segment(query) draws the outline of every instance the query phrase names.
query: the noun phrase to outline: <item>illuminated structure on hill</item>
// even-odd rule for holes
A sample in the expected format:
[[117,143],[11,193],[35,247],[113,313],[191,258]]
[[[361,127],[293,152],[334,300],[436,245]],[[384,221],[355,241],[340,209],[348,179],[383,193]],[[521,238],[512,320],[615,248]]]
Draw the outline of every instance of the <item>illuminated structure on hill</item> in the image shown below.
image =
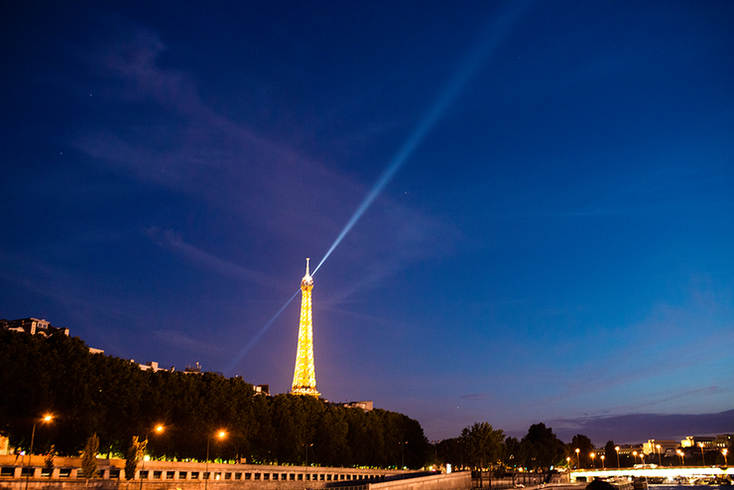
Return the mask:
[[298,342],[295,368],[291,393],[301,395],[308,395],[317,397],[321,394],[316,390],[316,383],[313,350],[312,300],[311,299],[311,292],[313,288],[313,280],[309,271],[309,260],[307,257],[306,262],[306,273],[301,282],[302,297],[300,314]]

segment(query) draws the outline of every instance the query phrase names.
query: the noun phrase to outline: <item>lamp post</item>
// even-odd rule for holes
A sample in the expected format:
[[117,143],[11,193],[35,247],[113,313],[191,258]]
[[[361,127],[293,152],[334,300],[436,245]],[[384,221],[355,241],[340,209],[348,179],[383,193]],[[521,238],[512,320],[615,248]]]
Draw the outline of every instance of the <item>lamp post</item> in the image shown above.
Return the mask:
[[621,468],[619,456],[620,446],[616,446],[615,449],[617,457],[617,461],[618,465],[617,468]]
[[592,463],[592,468],[596,469],[595,468],[595,460],[596,454],[593,452],[591,452],[590,455]]
[[637,453],[638,455],[637,451],[633,451],[634,464],[636,464],[636,463]]
[[704,446],[703,442],[699,442],[698,444],[701,450],[702,456],[702,466],[705,466],[704,448]]
[[408,441],[402,441],[398,443],[401,445],[401,470],[405,468],[404,461],[404,448],[405,444],[408,444]]
[[[37,421],[33,425],[31,442],[29,454],[29,459],[27,473],[26,486],[26,490],[28,489],[29,478],[30,478],[32,458],[34,441]],[[46,423],[51,421],[53,419],[53,415],[47,413],[41,420],[42,423]]]
[[[205,490],[208,488],[208,482],[210,478],[209,469],[208,471],[209,455],[210,442],[213,436],[209,435],[207,437],[207,451],[206,455],[205,474]],[[220,430],[216,435],[220,440],[224,439],[227,435],[224,430]]]
[[676,452],[679,456],[681,461],[681,466],[684,466],[684,453],[682,450],[678,449],[677,448]]
[[605,455],[601,455],[600,458],[602,462],[603,468],[604,470],[605,468]]
[[[143,486],[143,477],[142,473],[144,468],[145,456],[144,452],[147,448],[150,431],[150,427],[146,432],[146,436],[144,446],[143,456],[143,460],[141,464],[140,477],[140,489],[142,490]],[[154,432],[159,434],[163,432],[165,426],[159,424],[154,427]]]
[[727,458],[728,450],[729,449],[725,448],[721,451],[725,459],[725,466],[728,466],[728,460]]
[[569,472],[571,468],[570,463],[571,458],[569,457],[566,458],[567,464],[568,469],[569,467]]
[[311,444],[306,445],[306,457],[305,461],[306,471],[306,479],[308,482],[308,458],[309,448],[313,446],[313,443],[309,443]]
[[580,449],[578,448],[576,448],[575,451],[577,455],[577,468],[580,469],[581,469],[580,462]]

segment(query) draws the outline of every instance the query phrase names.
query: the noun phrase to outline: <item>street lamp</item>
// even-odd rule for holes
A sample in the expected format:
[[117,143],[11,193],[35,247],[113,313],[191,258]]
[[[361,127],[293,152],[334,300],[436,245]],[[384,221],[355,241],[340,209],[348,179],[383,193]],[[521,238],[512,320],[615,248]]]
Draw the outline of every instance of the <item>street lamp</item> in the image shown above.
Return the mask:
[[727,458],[728,450],[729,449],[725,448],[721,451],[725,459],[725,466],[728,466],[728,460]]
[[569,457],[566,458],[567,464],[568,469],[569,467],[569,472],[571,468],[570,463],[571,458]]
[[[208,482],[210,478],[209,469],[208,471],[209,456],[210,440],[212,439],[212,435],[207,435],[207,452],[206,456],[205,475],[205,490],[206,490],[208,486]],[[220,430],[220,431],[216,433],[216,437],[220,440],[224,439],[227,435],[224,430]]]
[[637,453],[638,455],[637,451],[633,451],[634,464],[636,464],[636,463]]
[[679,456],[681,460],[681,466],[684,466],[684,453],[682,450],[678,449],[676,449],[676,452]]
[[702,456],[702,466],[705,466],[704,448],[704,446],[703,442],[699,442],[698,444],[701,450]]
[[580,464],[580,449],[578,448],[576,448],[575,451],[577,455],[577,465],[578,469],[581,469]]
[[[150,427],[146,432],[146,436],[144,446],[143,455],[143,459],[141,463],[140,478],[140,489],[142,490],[143,486],[143,475],[142,475],[144,467],[145,460],[145,456],[144,452],[148,445],[148,441],[150,432]],[[154,433],[161,434],[164,430],[164,425],[159,424],[154,427]]]
[[404,448],[405,444],[408,444],[408,441],[403,441],[398,443],[401,445],[401,470],[405,468],[404,461]]
[[619,468],[621,467],[619,457],[620,446],[616,446],[615,449],[616,452],[618,465],[617,468]]
[[591,452],[590,455],[592,463],[592,468],[595,468],[595,460],[596,454],[593,452]]
[[[37,421],[35,421],[33,426],[31,442],[29,454],[29,460],[28,464],[29,468],[27,469],[26,490],[28,489],[28,482],[30,477],[31,469],[30,469],[33,451],[34,440],[36,428]],[[43,423],[47,423],[52,421],[54,415],[46,414],[40,421]]]
[[[153,428],[154,434],[160,434],[164,431],[164,427],[162,424],[158,424]],[[148,429],[146,433],[146,438],[145,440],[146,448],[147,450],[148,438],[149,440],[150,429]]]
[[601,455],[600,457],[603,465],[603,469],[605,469],[605,455]]
[[313,443],[311,443],[306,446],[306,458],[305,462],[306,470],[306,480],[308,480],[308,458],[309,448],[313,446]]

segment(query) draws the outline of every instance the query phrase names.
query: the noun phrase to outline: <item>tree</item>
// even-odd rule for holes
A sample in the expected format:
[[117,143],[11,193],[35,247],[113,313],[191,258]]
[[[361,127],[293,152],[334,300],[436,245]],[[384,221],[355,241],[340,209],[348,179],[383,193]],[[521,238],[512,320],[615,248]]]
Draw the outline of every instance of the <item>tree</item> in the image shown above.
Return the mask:
[[49,475],[49,479],[51,477],[54,466],[54,462],[55,450],[53,445],[52,445],[44,460],[44,468]]
[[[210,458],[234,459],[238,457],[254,462],[303,464],[307,457],[309,462],[339,466],[361,465],[386,467],[404,464],[411,468],[423,467],[432,451],[419,423],[402,414],[379,409],[368,411],[329,404],[317,398],[290,395],[266,396],[256,395],[252,386],[239,377],[229,378],[213,373],[187,374],[181,372],[144,370],[128,360],[91,352],[80,338],[57,334],[47,338],[18,332],[0,331],[0,431],[9,437],[13,446],[26,449],[30,446],[33,421],[26,414],[51,412],[63,417],[63,423],[51,424],[36,432],[36,447],[45,449],[54,443],[58,456],[72,456],[84,452],[86,456],[99,452],[128,459],[128,475],[132,478],[139,458],[135,453],[144,438],[149,439],[146,450],[155,457],[204,460],[208,438],[219,428],[227,427],[226,439],[210,446]],[[452,457],[457,465],[464,460],[462,445],[454,444]],[[88,447],[90,434],[96,434],[98,445],[92,452]],[[165,425],[165,432],[155,437],[152,428],[159,424]],[[137,437],[135,448],[128,444]]]
[[464,463],[462,441],[460,438],[452,438],[450,439],[445,439],[440,441],[437,446],[437,455],[439,460],[442,465],[451,464],[455,469],[463,468],[463,461]]
[[482,486],[482,481],[481,476],[483,468],[489,467],[500,458],[504,436],[503,430],[494,430],[492,426],[486,422],[475,424],[462,430],[462,436],[466,450],[467,459],[471,467],[479,471],[480,479],[480,486]]
[[132,441],[126,452],[125,469],[125,476],[126,480],[130,480],[134,478],[135,473],[138,463],[143,457],[147,441],[140,441],[138,436],[133,436]]
[[514,468],[521,464],[521,444],[516,437],[509,437],[505,439],[503,446],[502,461],[505,466],[509,468]]
[[253,447],[251,452],[253,461],[259,463],[270,463],[274,455],[275,446],[274,442],[277,438],[275,430],[272,423],[269,402],[270,398],[263,395],[257,395],[253,402],[253,415],[256,425],[251,438]]
[[609,440],[606,444],[604,450],[605,459],[607,467],[617,467],[618,465],[616,447],[613,441]]
[[563,457],[564,453],[564,444],[556,437],[551,428],[547,428],[544,423],[533,424],[529,429],[528,434],[520,441],[523,448],[524,462],[526,467],[534,470],[540,468],[545,469],[557,464]]
[[97,458],[96,458],[99,446],[99,439],[96,433],[94,433],[88,438],[82,458],[82,471],[84,478],[88,479],[93,478],[96,476],[98,468]]
[[343,410],[338,410],[332,406],[324,412],[319,421],[318,426],[313,443],[313,450],[315,454],[309,461],[312,463],[320,463],[326,466],[333,466],[345,460],[351,459],[351,452],[347,444],[347,436],[349,428],[344,416]]
[[[573,437],[570,447],[571,452],[572,450],[572,458],[576,458],[580,468],[586,468],[590,467],[590,453],[594,450],[594,446],[591,441],[586,435],[578,434]],[[577,448],[579,451],[575,452]]]

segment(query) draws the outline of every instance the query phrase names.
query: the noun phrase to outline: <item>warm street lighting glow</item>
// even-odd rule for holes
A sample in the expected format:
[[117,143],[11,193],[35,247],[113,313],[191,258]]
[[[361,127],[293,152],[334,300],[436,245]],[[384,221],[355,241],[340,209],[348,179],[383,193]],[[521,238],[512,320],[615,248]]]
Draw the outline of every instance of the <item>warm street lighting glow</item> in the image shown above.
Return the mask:
[[703,442],[699,442],[698,444],[701,450],[702,458],[702,466],[705,466],[704,446]]
[[[213,436],[207,436],[207,450],[206,454],[205,473],[205,490],[209,489],[208,488],[208,482],[211,476],[208,468],[209,460],[209,454],[210,442]],[[220,440],[224,439],[227,434],[224,430],[219,430],[215,435]]]
[[728,458],[727,460],[728,449],[725,448],[721,451],[725,459],[725,466],[728,466]]
[[592,462],[592,467],[596,468],[595,467],[595,460],[596,454],[593,452],[591,452],[590,455]]
[[618,463],[617,467],[619,468],[621,467],[619,457],[620,446],[616,446],[615,449],[617,456],[617,463]]
[[[37,422],[34,422],[32,433],[31,443],[29,453],[29,460],[28,465],[30,468],[33,452],[33,448],[36,428]],[[47,423],[52,421],[54,415],[46,413],[40,420],[43,423]],[[28,490],[28,485],[31,471],[29,467],[27,470],[26,486],[26,490]]]
[[603,468],[604,470],[605,468],[605,455],[601,455],[600,458],[602,462]]
[[580,468],[580,449],[578,448],[576,448],[575,451],[577,455],[577,466],[579,470]]
[[[143,484],[143,470],[145,466],[145,462],[150,460],[150,455],[146,454],[143,454],[143,457],[140,470],[140,489],[142,490]],[[153,429],[155,434],[161,434],[164,430],[164,426],[161,424],[157,424]],[[150,433],[150,428],[147,429],[144,445],[144,450],[147,450],[148,446],[148,442]]]

